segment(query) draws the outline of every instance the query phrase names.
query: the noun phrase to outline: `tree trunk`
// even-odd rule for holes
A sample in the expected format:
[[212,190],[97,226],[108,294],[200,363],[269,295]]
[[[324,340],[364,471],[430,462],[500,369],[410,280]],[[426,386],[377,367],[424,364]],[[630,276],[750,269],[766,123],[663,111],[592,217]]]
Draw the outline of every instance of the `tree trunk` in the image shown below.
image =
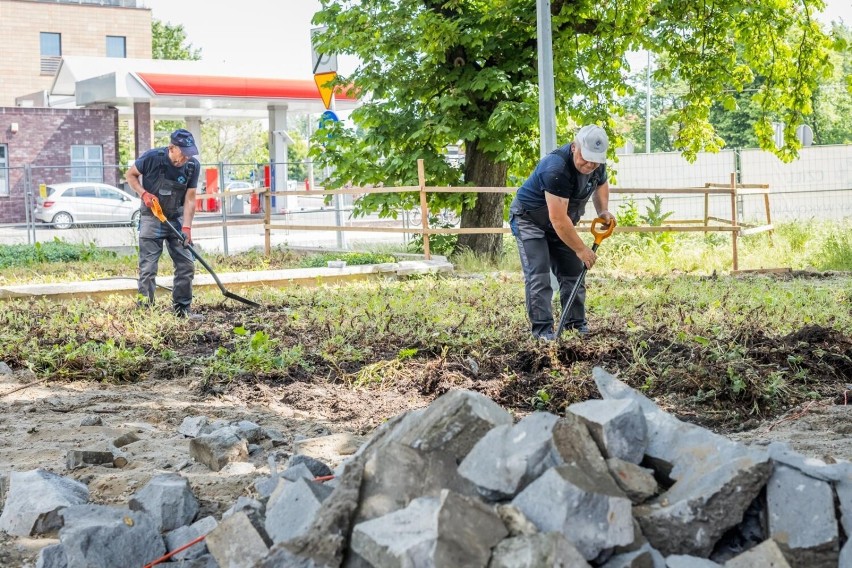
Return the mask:
[[[465,167],[465,181],[481,187],[505,187],[507,178],[508,162],[496,162],[478,149],[477,141],[466,144]],[[503,213],[504,193],[479,193],[474,208],[461,211],[461,228],[472,227],[503,227]],[[459,234],[458,246],[493,259],[498,258],[502,252],[503,234]]]

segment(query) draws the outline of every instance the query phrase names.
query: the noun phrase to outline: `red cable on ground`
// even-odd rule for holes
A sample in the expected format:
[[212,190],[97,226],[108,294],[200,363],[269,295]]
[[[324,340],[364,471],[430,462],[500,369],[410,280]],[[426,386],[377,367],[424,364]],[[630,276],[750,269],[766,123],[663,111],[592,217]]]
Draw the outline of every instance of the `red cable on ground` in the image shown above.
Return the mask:
[[174,555],[200,542],[205,539],[207,535],[203,535],[190,542],[170,552],[148,564],[142,568],[152,568],[156,565],[164,562],[170,559]]
[[325,476],[315,477],[313,481],[316,482],[322,482],[331,480],[335,478],[335,476],[333,475],[329,475]]

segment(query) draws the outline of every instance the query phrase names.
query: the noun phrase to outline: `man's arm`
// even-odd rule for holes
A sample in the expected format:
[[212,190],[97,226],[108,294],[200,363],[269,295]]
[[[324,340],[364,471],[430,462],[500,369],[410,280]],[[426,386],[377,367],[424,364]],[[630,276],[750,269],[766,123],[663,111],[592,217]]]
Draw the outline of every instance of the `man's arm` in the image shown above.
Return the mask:
[[193,187],[187,189],[185,196],[183,208],[183,226],[191,227],[193,221],[196,208],[196,196],[197,188]]
[[569,199],[560,197],[546,191],[544,192],[548,209],[549,219],[560,239],[574,251],[587,268],[591,268],[594,264],[596,260],[596,255],[582,240],[577,232],[573,223],[568,216],[568,212]]
[[137,194],[141,197],[145,191],[144,187],[142,186],[141,179],[142,174],[137,168],[135,164],[131,166],[126,175],[126,179],[131,189]]
[[598,187],[593,196],[593,203],[598,216],[608,222],[614,218],[614,215],[608,211],[609,195],[609,186],[608,181],[598,186]]

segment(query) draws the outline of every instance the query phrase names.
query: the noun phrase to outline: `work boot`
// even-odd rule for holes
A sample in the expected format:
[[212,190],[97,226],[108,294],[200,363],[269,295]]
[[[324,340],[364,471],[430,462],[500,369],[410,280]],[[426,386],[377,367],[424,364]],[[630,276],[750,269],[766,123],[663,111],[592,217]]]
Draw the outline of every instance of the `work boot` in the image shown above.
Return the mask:
[[174,312],[176,317],[182,319],[186,319],[187,321],[196,323],[204,321],[204,316],[200,314],[194,313],[187,309],[181,308],[175,308]]
[[588,324],[584,322],[579,324],[568,327],[568,330],[572,330],[577,333],[581,337],[585,337],[589,335],[590,331]]
[[534,337],[539,340],[547,342],[554,341],[556,340],[555,332],[551,331],[549,331],[539,335],[535,335]]

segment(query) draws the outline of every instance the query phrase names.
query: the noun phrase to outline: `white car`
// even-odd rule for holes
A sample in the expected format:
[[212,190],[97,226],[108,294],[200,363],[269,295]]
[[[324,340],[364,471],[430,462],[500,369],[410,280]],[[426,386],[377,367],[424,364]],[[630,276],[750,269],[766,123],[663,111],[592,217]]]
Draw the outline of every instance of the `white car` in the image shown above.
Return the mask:
[[92,182],[68,182],[46,185],[46,197],[39,196],[36,201],[35,220],[50,223],[57,229],[67,229],[76,224],[123,224],[138,225],[140,215],[141,199],[111,185]]

